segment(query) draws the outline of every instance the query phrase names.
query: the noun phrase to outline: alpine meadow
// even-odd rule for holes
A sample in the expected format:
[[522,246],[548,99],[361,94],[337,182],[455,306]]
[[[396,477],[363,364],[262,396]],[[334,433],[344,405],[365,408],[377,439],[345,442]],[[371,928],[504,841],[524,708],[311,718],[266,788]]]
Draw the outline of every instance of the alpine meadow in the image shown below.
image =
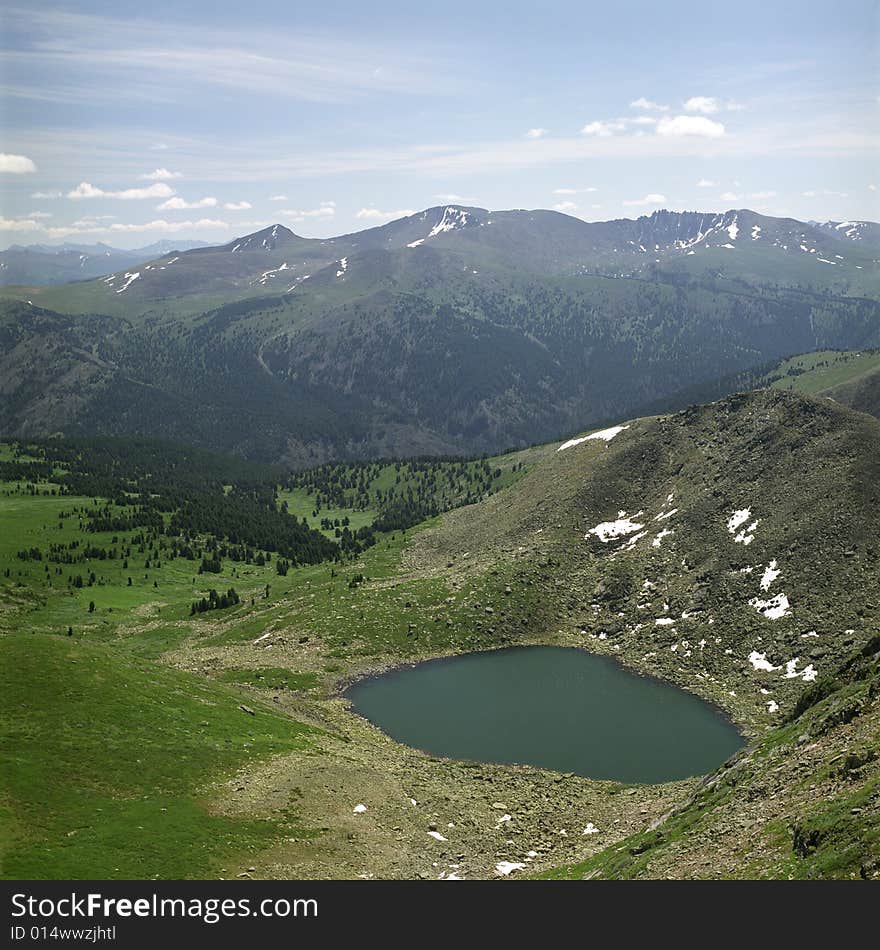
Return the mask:
[[[847,0],[844,17],[816,4],[673,5],[552,3],[542,10],[492,3],[417,10],[398,2],[228,5],[58,3],[4,11],[0,228],[0,874],[6,881],[233,881],[244,895],[249,881],[535,881],[505,895],[590,893],[595,880],[880,880],[880,227],[875,4]],[[665,51],[646,58],[629,25]]]

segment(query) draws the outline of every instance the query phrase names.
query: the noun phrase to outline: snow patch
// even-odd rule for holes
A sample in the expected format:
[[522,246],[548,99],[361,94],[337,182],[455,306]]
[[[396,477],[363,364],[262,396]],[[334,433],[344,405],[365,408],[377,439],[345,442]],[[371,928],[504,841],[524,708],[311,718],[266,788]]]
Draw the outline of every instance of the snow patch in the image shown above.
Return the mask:
[[760,583],[761,590],[767,591],[775,580],[780,576],[781,572],[778,568],[778,563],[774,558],[765,569],[761,578]]
[[635,522],[626,516],[626,512],[620,512],[620,517],[616,520],[601,523],[589,530],[585,536],[585,540],[589,540],[589,535],[595,535],[604,543],[631,534],[644,528],[643,524]]
[[597,431],[587,436],[570,440],[562,444],[556,451],[562,451],[566,449],[577,445],[586,441],[600,439],[608,443],[621,432],[629,428],[629,425],[620,425]]
[[130,286],[133,281],[139,278],[140,274],[139,272],[135,272],[131,273],[126,272],[124,276],[126,282],[123,287],[115,291],[118,294],[124,292]]
[[495,866],[496,873],[501,876],[508,876],[515,871],[521,870],[526,867],[525,863],[520,862],[500,861]]
[[727,528],[730,534],[734,534],[740,526],[746,523],[751,515],[750,507],[745,509],[735,510],[727,522]]
[[652,546],[656,548],[660,547],[663,538],[668,536],[674,534],[674,530],[665,528],[652,540]]
[[802,670],[798,672],[797,667],[800,661],[800,657],[796,657],[786,662],[784,677],[786,679],[792,679],[799,678],[806,682],[811,682],[816,680],[817,676],[817,672],[812,664],[809,664]]
[[469,217],[467,212],[457,208],[451,207],[445,207],[441,220],[434,226],[427,236],[428,238],[433,237],[441,233],[455,230],[466,226]]
[[781,593],[768,600],[762,600],[758,598],[753,598],[748,602],[766,618],[772,620],[779,619],[790,614],[790,603],[785,593]]
[[363,804],[356,804],[353,809],[354,814],[359,814],[363,813],[367,811],[367,806]]
[[752,651],[748,656],[748,660],[754,670],[759,671],[772,672],[780,668],[771,664],[766,657],[766,653],[760,653],[756,651]]

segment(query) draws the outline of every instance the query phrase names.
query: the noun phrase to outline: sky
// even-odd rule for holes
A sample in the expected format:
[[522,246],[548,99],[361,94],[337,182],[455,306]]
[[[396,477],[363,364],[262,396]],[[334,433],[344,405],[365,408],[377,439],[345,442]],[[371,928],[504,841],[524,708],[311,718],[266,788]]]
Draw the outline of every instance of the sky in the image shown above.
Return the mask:
[[138,247],[166,238],[222,242],[279,221],[303,236],[323,237],[356,231],[434,205],[453,203],[493,209],[552,208],[590,221],[637,216],[662,208],[713,212],[737,207],[804,220],[880,219],[880,3],[875,0],[674,3],[487,0],[430,5],[408,2],[173,0],[28,4],[4,0],[0,23],[0,245],[67,242]]

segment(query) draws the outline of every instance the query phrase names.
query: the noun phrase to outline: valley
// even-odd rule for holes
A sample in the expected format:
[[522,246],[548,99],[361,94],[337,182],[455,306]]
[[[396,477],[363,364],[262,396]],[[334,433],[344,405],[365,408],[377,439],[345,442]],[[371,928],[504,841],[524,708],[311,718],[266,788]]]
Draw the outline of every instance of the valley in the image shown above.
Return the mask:
[[[111,440],[7,442],[1,456],[0,602],[3,661],[4,790],[0,850],[4,876],[486,878],[531,876],[877,877],[877,647],[880,421],[829,400],[772,388],[674,412],[628,419],[611,428],[484,460],[347,464],[296,473],[174,446]],[[361,677],[422,660],[527,645],[576,647],[675,685],[724,709],[746,737],[747,746],[709,776],[656,784],[594,779],[536,768],[450,760],[398,744],[351,711],[342,691]],[[700,852],[707,838],[724,844],[723,862]],[[238,597],[203,611],[210,589]],[[830,358],[818,358],[794,379],[802,384]],[[83,802],[98,802],[108,820],[95,821]]]
[[[219,246],[177,251],[95,280],[52,286],[2,288],[0,306],[0,432],[15,437],[100,434],[168,439],[300,470],[336,460],[432,455],[494,454],[583,428],[706,401],[761,384],[760,376],[781,360],[814,350],[868,350],[880,346],[880,306],[876,299],[880,235],[872,222],[811,224],[735,210],[715,215],[659,212],[637,219],[590,223],[555,212],[502,211],[446,205],[363,231],[326,240],[302,238],[278,224]],[[868,396],[855,390],[851,397],[870,412]]]

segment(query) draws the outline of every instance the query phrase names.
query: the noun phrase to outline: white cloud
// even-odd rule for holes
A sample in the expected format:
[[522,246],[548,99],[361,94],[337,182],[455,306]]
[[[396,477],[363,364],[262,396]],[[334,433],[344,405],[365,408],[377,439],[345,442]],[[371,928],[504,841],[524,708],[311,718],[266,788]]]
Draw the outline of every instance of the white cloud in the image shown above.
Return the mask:
[[40,219],[48,219],[53,217],[53,214],[47,212],[39,211],[32,211],[24,217],[35,220]]
[[239,202],[230,202],[224,203],[223,208],[232,211],[238,211],[251,209],[252,205],[246,201],[241,201]]
[[460,195],[452,193],[447,194],[435,194],[432,196],[436,199],[446,203],[455,203],[464,202],[469,200]]
[[615,132],[619,132],[625,129],[626,123],[622,120],[608,121],[602,120],[598,120],[587,124],[581,129],[581,133],[585,135],[603,137],[611,137]]
[[542,138],[548,134],[548,130],[544,128],[530,128],[526,133],[526,137],[530,139],[537,139]]
[[416,212],[411,209],[404,209],[393,211],[384,211],[374,208],[362,208],[356,213],[355,217],[360,220],[377,221],[388,221],[410,216]]
[[44,230],[44,226],[38,221],[29,218],[11,219],[0,217],[0,231],[40,231]]
[[217,199],[211,196],[207,196],[195,202],[188,202],[179,197],[173,197],[157,206],[157,210],[187,210],[210,207],[216,207],[218,203]]
[[868,190],[875,192],[878,190],[877,185],[872,183],[867,186]]
[[59,191],[38,191],[31,194],[31,199],[53,199],[60,198],[63,194]]
[[713,97],[699,96],[695,96],[690,98],[684,103],[683,108],[688,112],[695,112],[707,115],[715,114],[720,110],[721,106],[717,98]]
[[624,206],[638,206],[663,205],[667,203],[667,199],[664,195],[656,193],[649,193],[642,198],[622,201]]
[[213,219],[200,219],[196,221],[170,222],[161,219],[141,224],[122,224],[118,223],[108,226],[111,232],[163,232],[176,233],[183,230],[226,229],[230,227],[229,223],[221,220]]
[[669,111],[669,105],[662,105],[644,97],[640,97],[629,104],[631,108],[641,109],[649,111]]
[[638,126],[653,126],[657,124],[658,120],[656,117],[652,116],[641,115],[627,120],[627,123]]
[[741,196],[735,193],[729,191],[722,193],[719,197],[719,201],[730,202],[737,202],[740,200]]
[[724,135],[725,129],[722,123],[700,116],[690,116],[681,115],[673,117],[662,117],[657,126],[657,134],[662,136],[671,137],[695,136],[711,138],[717,138]]
[[565,201],[553,205],[553,210],[563,213],[569,214],[578,210],[578,205],[571,201]]
[[304,210],[287,209],[280,212],[283,215],[290,218],[293,222],[301,222],[309,219],[322,218],[329,218],[334,216],[336,211],[335,202],[330,201],[321,202],[319,208]]
[[750,193],[748,197],[751,199],[757,199],[757,200],[774,198],[777,197],[777,192],[773,190],[767,190],[765,191],[761,191]]
[[600,190],[596,187],[592,186],[578,189],[570,188],[558,188],[553,190],[552,194],[561,196],[568,195],[574,195],[584,193],[594,193]]
[[822,197],[848,197],[848,193],[826,189],[819,189],[817,190],[811,190],[802,192],[802,196],[807,198]]
[[705,178],[701,178],[697,183],[697,187],[702,188],[716,187],[717,183],[711,180]]
[[181,172],[173,172],[163,167],[162,168],[158,168],[151,172],[140,176],[141,180],[163,181],[175,179],[183,177]]
[[33,173],[37,171],[35,163],[29,158],[23,155],[0,153],[0,173],[18,174]]
[[126,200],[139,200],[153,198],[166,198],[174,194],[173,189],[165,183],[159,182],[143,188],[136,188],[117,191],[106,191],[87,182],[82,182],[75,188],[68,193],[67,197],[71,199],[111,198]]
[[289,200],[287,196],[278,194],[280,195],[275,195],[270,197],[269,200],[275,202],[284,202]]
[[209,219],[190,220],[170,222],[163,218],[143,223],[115,223],[111,225],[103,225],[86,220],[77,222],[70,226],[61,226],[46,229],[50,237],[64,237],[74,234],[103,233],[113,234],[130,233],[167,233],[172,234],[204,230],[225,230],[230,227],[229,223],[221,220]]

